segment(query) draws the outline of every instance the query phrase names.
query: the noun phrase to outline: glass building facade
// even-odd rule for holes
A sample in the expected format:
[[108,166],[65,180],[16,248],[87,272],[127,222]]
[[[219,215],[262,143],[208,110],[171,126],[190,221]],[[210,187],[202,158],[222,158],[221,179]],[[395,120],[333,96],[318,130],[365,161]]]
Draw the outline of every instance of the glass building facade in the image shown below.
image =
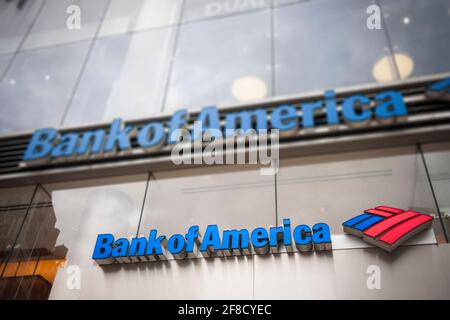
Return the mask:
[[[325,145],[303,155],[281,156],[278,174],[271,176],[261,175],[258,165],[208,166],[158,170],[150,166],[127,173],[126,163],[119,176],[113,169],[106,175],[96,176],[97,166],[87,167],[93,175],[85,179],[68,177],[52,181],[41,181],[39,168],[31,172],[27,183],[3,185],[0,189],[0,299],[266,299],[405,298],[450,299],[450,142],[438,133],[426,137],[419,132],[415,141],[328,151]],[[8,141],[45,127],[66,129],[107,123],[118,117],[127,121],[166,116],[181,108],[194,112],[211,105],[224,109],[311,95],[335,88],[368,88],[413,82],[424,77],[448,77],[450,70],[450,2],[446,0],[105,0],[0,0],[0,152],[11,152],[0,159],[3,168],[7,168],[16,147]],[[187,226],[216,224],[225,230],[281,225],[284,218],[290,218],[293,224],[309,224],[326,221],[335,240],[343,235],[342,222],[361,211],[380,204],[391,204],[396,207],[424,212],[433,216],[433,227],[412,245],[399,247],[395,255],[370,247],[335,246],[330,253],[258,255],[206,259],[200,258],[115,265],[100,267],[91,258],[97,234],[111,233],[118,237],[145,236],[151,228],[164,234],[185,233]],[[367,28],[367,8],[372,4],[381,9],[381,29]],[[381,271],[381,289],[370,290],[367,285],[368,266],[377,265]],[[429,118],[447,115],[447,103],[430,112]],[[439,123],[427,126],[430,131],[450,124],[447,117]]]

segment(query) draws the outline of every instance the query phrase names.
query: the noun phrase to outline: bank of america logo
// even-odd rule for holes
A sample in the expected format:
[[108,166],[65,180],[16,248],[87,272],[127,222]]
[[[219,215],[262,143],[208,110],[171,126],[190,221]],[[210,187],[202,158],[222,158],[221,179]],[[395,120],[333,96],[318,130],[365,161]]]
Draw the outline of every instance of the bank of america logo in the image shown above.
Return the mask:
[[405,211],[396,208],[385,206],[379,206],[372,209],[365,210],[363,214],[357,216],[343,223],[344,232],[350,234],[360,237],[366,242],[372,244],[385,250],[391,252],[407,240],[422,231],[430,227],[433,219],[430,215],[424,214],[411,210]]

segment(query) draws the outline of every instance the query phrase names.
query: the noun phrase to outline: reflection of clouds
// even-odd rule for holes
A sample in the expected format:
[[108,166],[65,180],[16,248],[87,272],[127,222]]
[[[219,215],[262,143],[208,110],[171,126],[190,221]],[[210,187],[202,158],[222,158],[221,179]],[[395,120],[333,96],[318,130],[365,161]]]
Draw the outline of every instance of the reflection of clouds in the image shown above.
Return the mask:
[[364,1],[354,0],[345,0],[343,7],[342,2],[328,1],[316,1],[300,2],[295,5],[281,7],[275,11],[276,31],[278,35],[275,39],[276,53],[275,58],[281,67],[276,72],[277,86],[276,90],[277,94],[290,94],[318,89],[322,90],[328,87],[334,87],[373,82],[371,71],[373,64],[379,57],[386,43],[384,33],[367,29],[365,12],[368,4]]
[[44,0],[37,0],[29,1],[25,7],[24,5],[20,11],[17,7],[18,1],[9,2],[2,0],[0,3],[0,53],[13,52],[16,50],[28,29]]
[[[221,104],[230,103],[235,100],[231,93],[230,86],[234,80],[247,74],[251,74],[262,79],[269,84],[269,71],[264,67],[270,63],[270,39],[266,35],[270,33],[269,12],[265,10],[246,15],[239,15],[223,19],[211,20],[182,26],[180,33],[167,102],[167,108],[172,109],[182,106],[198,107],[213,103]],[[193,91],[192,88],[202,88],[201,91]]]
[[15,81],[15,85],[11,85],[9,81],[0,82],[0,115],[0,126],[11,131],[26,130],[32,128],[59,124],[61,116],[67,103],[66,96],[71,92],[73,84],[81,66],[82,60],[87,49],[87,43],[83,43],[57,48],[27,51],[19,54],[14,61],[8,73],[6,78]]
[[98,234],[105,233],[111,233],[117,238],[135,236],[140,216],[145,188],[145,180],[136,182],[111,185],[106,185],[95,187],[77,188],[54,191],[52,193],[54,208],[57,218],[57,227],[62,231],[57,244],[64,244],[69,249],[68,258],[70,264],[87,265],[92,265],[91,255]]
[[94,189],[89,194],[85,204],[85,211],[86,219],[84,219],[84,223],[88,228],[93,225],[89,221],[102,221],[106,225],[119,225],[121,230],[116,231],[127,231],[131,225],[130,216],[133,210],[134,204],[133,200],[128,193],[121,190],[107,187],[107,188]]
[[83,124],[100,120],[109,121],[116,117],[121,117],[127,119],[152,115],[160,110],[164,81],[160,81],[164,76],[169,58],[168,50],[170,46],[171,36],[174,30],[167,28],[142,32],[131,35],[121,35],[99,39],[93,49],[77,91],[79,97],[72,103],[64,124]]
[[109,5],[107,13],[100,30],[99,36],[102,37],[108,35],[116,34],[170,25],[176,22],[182,1],[178,0],[135,0],[131,1],[113,0]]

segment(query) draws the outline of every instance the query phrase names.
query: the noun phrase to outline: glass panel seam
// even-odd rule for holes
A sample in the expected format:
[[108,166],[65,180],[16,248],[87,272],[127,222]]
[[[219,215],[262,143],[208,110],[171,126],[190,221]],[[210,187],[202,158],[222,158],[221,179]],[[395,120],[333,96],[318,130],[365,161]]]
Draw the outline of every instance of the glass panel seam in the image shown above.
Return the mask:
[[11,250],[4,260],[2,264],[6,265],[5,266],[0,274],[0,278],[3,278],[4,273],[6,269],[7,264],[8,264],[10,259],[13,255],[14,249],[18,241],[20,235],[27,219],[32,204],[37,193],[38,187],[38,185],[36,185],[33,192],[30,202],[28,206],[21,224],[17,233],[14,241],[12,245]]
[[432,195],[433,199],[439,218],[440,223],[444,234],[445,239],[448,244],[449,241],[447,231],[444,225],[440,208],[439,204],[437,200],[433,185],[431,179],[430,175],[426,161],[425,156],[424,156],[421,144],[419,143],[417,146],[421,157],[422,163],[423,163],[427,179]]
[[14,52],[7,65],[6,66],[4,71],[0,77],[0,82],[2,82],[6,76],[15,60],[22,47],[29,35],[36,22],[42,11],[47,1],[48,0],[43,0],[42,4],[41,5],[29,26],[27,29],[18,46]]
[[89,61],[92,52],[97,41],[98,37],[100,31],[111,3],[111,0],[108,0],[106,4],[103,12],[97,27],[91,43],[86,54],[86,56],[81,67],[78,75],[76,79],[68,102],[61,117],[60,126],[63,126],[69,111],[72,105],[75,96],[81,82],[82,77]]
[[171,76],[172,76],[174,62],[178,44],[179,36],[182,24],[181,21],[184,13],[186,0],[182,0],[182,1],[179,13],[178,22],[174,27],[175,29],[173,37],[172,49],[170,53],[169,59],[169,63],[167,69],[165,82],[163,90],[163,95],[160,108],[160,114],[164,112],[170,85]]
[[141,209],[139,220],[136,232],[136,238],[139,237],[140,228],[145,207],[146,203],[146,199],[147,197],[148,191],[151,175],[151,173],[148,173],[147,178],[145,190],[143,199]]
[[392,42],[390,35],[388,31],[387,24],[385,20],[385,16],[383,10],[383,9],[380,3],[380,0],[375,0],[376,5],[380,8],[381,14],[381,23],[383,32],[385,35],[386,40],[388,45],[389,55],[389,59],[391,70],[394,74],[393,75],[394,80],[400,80],[401,78],[400,74],[394,54],[395,54],[393,47]]

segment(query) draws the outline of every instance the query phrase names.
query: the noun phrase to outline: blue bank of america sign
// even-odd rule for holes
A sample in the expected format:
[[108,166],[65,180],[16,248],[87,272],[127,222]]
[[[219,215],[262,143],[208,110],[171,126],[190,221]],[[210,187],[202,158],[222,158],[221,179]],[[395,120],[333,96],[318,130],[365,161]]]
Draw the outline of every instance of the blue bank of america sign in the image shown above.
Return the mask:
[[269,228],[258,227],[250,231],[246,229],[220,230],[217,225],[208,225],[203,235],[200,234],[199,226],[195,225],[190,227],[186,234],[174,234],[169,237],[165,235],[158,235],[158,231],[154,229],[149,231],[148,237],[121,238],[117,239],[111,234],[98,234],[92,257],[100,265],[116,263],[127,263],[149,261],[168,260],[168,254],[176,259],[183,259],[190,256],[195,256],[195,251],[197,247],[203,257],[231,256],[257,254],[277,253],[281,242],[288,252],[294,252],[294,246],[299,252],[320,251],[328,251],[332,249],[332,244],[329,225],[322,223],[318,223],[311,227],[304,224],[292,227],[290,219],[283,219],[283,225]]
[[[75,161],[80,159],[126,153],[136,148],[132,143],[131,139],[136,137],[137,147],[144,153],[158,152],[164,146],[176,144],[177,140],[174,132],[182,128],[189,128],[189,123],[196,121],[201,124],[199,130],[191,130],[192,141],[198,139],[208,130],[219,130],[224,133],[223,137],[233,134],[238,130],[245,131],[252,129],[258,132],[265,130],[278,129],[281,136],[295,135],[300,128],[311,129],[317,125],[315,115],[320,112],[325,115],[325,121],[328,126],[335,126],[345,124],[351,127],[360,127],[368,124],[372,119],[382,123],[390,123],[402,117],[407,116],[408,112],[402,93],[394,90],[380,92],[371,97],[361,94],[353,95],[345,98],[338,104],[334,90],[324,91],[324,99],[317,101],[306,102],[298,106],[291,104],[284,104],[274,107],[270,112],[263,108],[233,112],[227,112],[222,120],[216,106],[204,107],[195,118],[185,109],[175,112],[167,122],[153,121],[140,125],[126,125],[122,119],[118,118],[112,121],[109,129],[100,129],[61,133],[55,128],[49,128],[39,129],[34,132],[24,153],[22,165],[26,166],[46,163],[55,160]],[[427,93],[430,97],[439,99],[450,100],[450,79],[445,79],[431,85],[428,89]]]

